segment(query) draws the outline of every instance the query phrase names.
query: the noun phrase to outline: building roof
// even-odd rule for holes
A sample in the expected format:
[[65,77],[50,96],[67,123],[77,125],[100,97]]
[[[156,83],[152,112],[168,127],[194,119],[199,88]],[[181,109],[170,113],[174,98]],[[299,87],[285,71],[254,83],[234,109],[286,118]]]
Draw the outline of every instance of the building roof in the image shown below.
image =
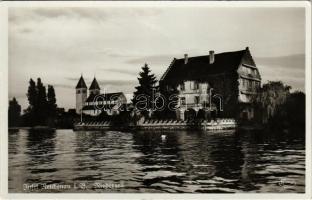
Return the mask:
[[81,88],[87,88],[87,87],[82,75],[81,76],[76,86],[76,89]]
[[117,104],[104,104],[106,105],[101,105],[97,106],[93,105],[87,105],[82,108],[82,110],[101,110],[99,109],[104,110],[104,109],[107,110],[111,109]]
[[89,90],[94,90],[95,89],[100,90],[99,84],[98,83],[95,77],[94,78],[89,88]]
[[219,53],[214,55],[214,61],[211,65],[209,60],[209,55],[200,56],[194,57],[188,57],[188,61],[185,65],[184,58],[180,59],[174,59],[167,70],[160,80],[169,83],[180,83],[181,81],[190,80],[207,81],[210,75],[223,74],[229,72],[237,70],[245,54],[251,58],[246,60],[248,60],[250,64],[256,66],[250,54],[248,47],[246,49],[238,51],[230,52]]
[[107,93],[98,95],[92,94],[90,94],[86,101],[86,102],[103,101],[113,101],[117,100],[120,96],[124,96],[123,92],[118,92],[116,93]]
[[130,104],[122,104],[117,106],[119,107],[114,107],[118,104],[106,104],[97,106],[91,105],[87,105],[83,107],[83,110],[107,110],[118,109],[120,111],[126,111],[133,110],[132,105]]

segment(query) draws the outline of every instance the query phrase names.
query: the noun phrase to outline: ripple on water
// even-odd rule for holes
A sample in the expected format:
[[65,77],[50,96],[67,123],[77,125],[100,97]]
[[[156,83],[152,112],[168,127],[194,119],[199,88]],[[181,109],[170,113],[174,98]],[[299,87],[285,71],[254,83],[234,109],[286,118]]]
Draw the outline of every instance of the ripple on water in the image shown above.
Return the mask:
[[[58,130],[52,135],[39,135],[30,134],[26,129],[9,135],[9,192],[24,192],[21,184],[41,182],[48,184],[57,183],[73,184],[77,182],[86,182],[91,185],[95,182],[106,183],[123,183],[123,187],[105,190],[91,187],[85,191],[92,192],[155,192],[178,193],[182,192],[209,193],[227,193],[251,191],[256,192],[304,192],[305,184],[305,155],[304,142],[297,140],[292,143],[283,141],[259,141],[255,138],[229,132],[224,133],[220,131],[216,133],[178,131],[169,133],[135,132],[98,131],[76,132],[69,130]],[[67,191],[54,191],[57,192],[86,192],[72,189]],[[159,136],[166,133],[167,139],[163,142]],[[280,180],[284,180],[282,188]]]

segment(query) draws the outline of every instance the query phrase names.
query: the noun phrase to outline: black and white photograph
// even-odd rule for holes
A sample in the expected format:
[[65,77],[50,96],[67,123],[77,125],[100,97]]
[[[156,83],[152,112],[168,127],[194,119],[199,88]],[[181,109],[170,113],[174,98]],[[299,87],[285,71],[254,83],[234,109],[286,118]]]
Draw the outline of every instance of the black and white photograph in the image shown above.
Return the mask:
[[101,2],[100,6],[88,6],[76,2],[66,6],[61,3],[51,6],[39,4],[23,6],[8,6],[7,15],[8,56],[7,79],[8,94],[6,99],[7,131],[7,149],[8,157],[7,186],[8,194],[71,193],[122,194],[126,193],[137,194],[178,194],[182,193],[206,195],[211,194],[260,194],[301,195],[310,194],[310,171],[307,167],[307,148],[311,148],[310,138],[311,126],[307,126],[307,109],[311,109],[310,103],[311,81],[306,79],[311,67],[307,65],[311,56],[307,42],[310,38],[307,28],[310,5],[302,2],[269,6],[264,4],[239,4],[223,2],[213,6],[207,2]]

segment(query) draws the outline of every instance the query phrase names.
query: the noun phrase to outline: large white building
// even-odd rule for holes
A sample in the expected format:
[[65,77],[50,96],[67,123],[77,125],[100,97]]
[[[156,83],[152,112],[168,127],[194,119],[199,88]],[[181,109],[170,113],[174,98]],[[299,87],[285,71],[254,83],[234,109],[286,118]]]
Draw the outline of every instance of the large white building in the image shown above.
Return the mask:
[[257,67],[251,55],[249,48],[247,46],[245,50],[215,54],[214,51],[210,51],[208,55],[189,57],[186,53],[184,58],[178,59],[174,58],[166,71],[160,80],[160,86],[162,90],[171,91],[177,91],[178,96],[177,117],[181,119],[189,118],[190,113],[197,116],[199,112],[217,115],[224,117],[232,117],[252,120],[255,116],[255,112],[252,103],[252,97],[256,94],[261,86],[261,77]]
[[97,81],[96,78],[94,78],[89,88],[89,97],[88,95],[88,91],[87,86],[83,78],[83,76],[81,76],[77,84],[76,89],[76,112],[79,114],[84,113],[92,116],[96,116],[102,113],[102,112],[106,112],[108,115],[112,115],[117,114],[120,112],[120,108],[127,103],[127,100],[125,96],[122,92],[112,93],[105,93],[101,94],[101,90]]

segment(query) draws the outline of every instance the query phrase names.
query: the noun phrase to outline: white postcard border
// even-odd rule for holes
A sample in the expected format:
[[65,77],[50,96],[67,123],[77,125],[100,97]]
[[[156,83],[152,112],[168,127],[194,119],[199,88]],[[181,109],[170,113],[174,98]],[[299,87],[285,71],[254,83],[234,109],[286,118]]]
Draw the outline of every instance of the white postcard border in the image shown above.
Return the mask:
[[[1,29],[0,36],[0,77],[1,81],[0,86],[0,100],[1,104],[0,111],[0,139],[1,145],[0,149],[1,161],[0,169],[1,185],[1,198],[8,199],[201,199],[205,198],[222,199],[300,199],[311,199],[311,183],[312,179],[311,172],[311,166],[312,162],[311,157],[311,91],[311,6],[310,2],[304,1],[244,1],[240,2],[226,1],[199,1],[195,2],[159,1],[135,1],[137,2],[123,1],[119,2],[113,1],[102,2],[96,1],[89,1],[85,2],[79,1],[69,1],[63,2],[59,1],[41,2],[22,1],[20,2],[0,2],[0,25]],[[87,194],[83,193],[69,194],[65,193],[57,194],[23,194],[8,193],[8,121],[7,117],[8,99],[8,8],[11,7],[65,7],[76,7],[80,6],[87,7],[110,6],[175,6],[191,6],[224,7],[305,7],[306,13],[306,64],[305,68],[306,72],[305,77],[306,109],[306,189],[305,194],[273,193],[247,193],[225,194],[174,194],[130,193],[102,193],[98,194],[90,193]]]

